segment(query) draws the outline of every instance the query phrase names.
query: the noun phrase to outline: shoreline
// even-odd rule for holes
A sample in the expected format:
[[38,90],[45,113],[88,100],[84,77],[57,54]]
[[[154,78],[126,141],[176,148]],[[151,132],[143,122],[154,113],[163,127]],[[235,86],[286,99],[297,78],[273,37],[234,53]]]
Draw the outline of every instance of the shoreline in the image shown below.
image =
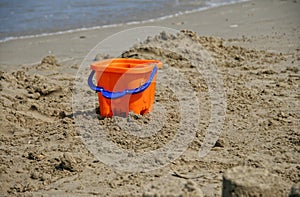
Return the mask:
[[[190,29],[197,32],[200,35],[221,37],[226,39],[233,38],[233,39],[246,37],[248,39],[255,38],[250,42],[239,42],[243,45],[251,47],[279,51],[278,48],[282,48],[280,44],[276,45],[277,42],[282,42],[282,37],[286,45],[294,45],[297,43],[290,40],[284,39],[284,36],[296,37],[299,30],[298,18],[300,14],[297,11],[299,5],[290,1],[285,2],[268,0],[263,2],[255,1],[250,1],[217,7],[206,10],[174,17],[160,21],[144,23],[143,26],[161,26],[179,30],[184,29]],[[40,61],[42,57],[53,54],[62,61],[70,59],[81,59],[98,43],[109,36],[126,29],[141,26],[132,24],[122,26],[106,28],[98,30],[90,30],[57,35],[8,41],[0,44],[0,65],[7,65],[5,70],[11,69],[8,66],[14,69],[19,65],[34,64]],[[266,35],[274,37],[276,41],[275,45],[265,40],[271,40],[274,38],[264,38]],[[296,49],[295,46],[288,46],[284,50]]]
[[[161,26],[178,30],[185,29],[189,29],[195,31],[200,35],[221,37],[225,39],[234,39],[242,45],[257,48],[278,51],[282,51],[282,47],[286,46],[283,51],[295,50],[297,42],[287,39],[283,37],[294,37],[299,40],[299,26],[298,19],[300,15],[297,11],[300,3],[293,3],[293,1],[272,1],[270,0],[261,2],[253,0],[251,1],[222,6],[206,10],[174,17],[160,21],[144,23],[144,26]],[[59,59],[63,61],[67,59],[82,59],[95,45],[109,36],[129,28],[141,27],[138,25],[130,24],[132,25],[126,25],[101,29],[76,32],[64,34],[41,37],[16,40],[0,43],[0,64],[6,66],[34,64],[40,61],[42,57],[53,54]],[[247,40],[251,39],[251,42],[243,42],[243,36]],[[276,42],[272,42],[275,38]]]
[[142,25],[146,23],[158,22],[163,20],[170,19],[174,17],[176,17],[187,14],[190,14],[207,10],[227,5],[231,5],[245,2],[250,1],[252,0],[242,0],[238,1],[235,1],[226,3],[222,3],[210,5],[206,7],[201,7],[191,10],[181,11],[174,14],[167,15],[156,18],[144,19],[146,20],[138,21],[131,21],[123,23],[119,23],[103,25],[96,26],[86,27],[71,29],[61,30],[57,31],[40,33],[36,34],[25,35],[15,36],[9,36],[2,39],[0,39],[0,43],[3,43],[8,42],[14,40],[30,39],[35,38],[43,37],[60,35],[86,31],[99,30],[107,28],[120,27],[124,26],[137,25]]

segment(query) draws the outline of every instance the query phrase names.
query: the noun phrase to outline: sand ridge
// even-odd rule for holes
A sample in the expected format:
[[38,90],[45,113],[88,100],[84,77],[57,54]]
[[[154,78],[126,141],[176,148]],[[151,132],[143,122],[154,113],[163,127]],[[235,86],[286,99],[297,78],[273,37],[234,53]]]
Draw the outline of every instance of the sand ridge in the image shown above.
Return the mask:
[[[67,74],[60,74],[64,66],[52,56],[45,57],[40,64],[21,68],[14,72],[1,72],[1,139],[1,178],[3,183],[0,187],[2,192],[7,195],[17,194],[82,195],[113,195],[117,194],[132,195],[160,194],[200,196],[202,193],[208,196],[219,196],[222,188],[222,175],[225,169],[242,165],[266,169],[280,178],[281,182],[278,192],[282,196],[287,195],[292,184],[299,181],[299,159],[297,155],[299,151],[299,114],[297,110],[299,95],[297,91],[299,84],[299,70],[297,66],[299,59],[291,59],[290,55],[246,48],[231,44],[231,41],[213,37],[198,36],[195,32],[184,30],[177,35],[171,35],[165,32],[136,45],[122,54],[122,57],[160,59],[169,67],[178,69],[188,81],[197,95],[201,116],[195,137],[184,154],[164,167],[147,173],[134,173],[117,171],[94,158],[80,138],[80,133],[76,132],[74,116],[85,118],[86,114],[73,114],[71,102],[74,76]],[[210,103],[207,84],[193,64],[175,49],[184,40],[188,40],[209,52],[223,78],[226,94],[227,107],[224,128],[219,139],[209,155],[203,159],[198,159],[197,153],[202,144],[206,129],[209,123]],[[141,139],[131,136],[114,124],[114,119],[100,118],[96,121],[105,126],[108,137],[121,148],[139,151],[155,150],[172,139],[176,126],[180,120],[176,111],[176,98],[168,87],[158,86],[155,101],[167,107],[166,122],[162,132],[148,138]],[[138,124],[148,124],[153,114],[143,116],[130,115],[130,119]],[[98,114],[97,109],[93,113]]]

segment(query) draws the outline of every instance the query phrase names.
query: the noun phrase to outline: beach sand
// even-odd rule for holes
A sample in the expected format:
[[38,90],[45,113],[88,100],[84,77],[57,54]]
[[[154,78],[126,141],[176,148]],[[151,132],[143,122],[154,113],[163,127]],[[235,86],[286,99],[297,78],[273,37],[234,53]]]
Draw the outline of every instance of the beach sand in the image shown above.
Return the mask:
[[[163,167],[147,172],[125,172],[117,170],[97,159],[85,143],[84,136],[77,129],[76,119],[84,120],[87,124],[79,127],[88,130],[94,120],[104,127],[104,131],[110,140],[121,148],[144,153],[155,150],[166,145],[175,136],[181,121],[178,100],[170,88],[157,84],[156,103],[165,106],[165,120],[163,129],[153,136],[140,139],[123,130],[115,124],[117,119],[90,119],[87,112],[75,113],[72,104],[75,76],[83,59],[92,48],[103,39],[125,29],[139,27],[138,25],[128,25],[49,36],[16,40],[0,43],[1,87],[0,107],[1,111],[1,148],[0,173],[1,181],[0,192],[5,196],[11,195],[32,196],[89,196],[93,195],[114,196],[122,195],[133,196],[152,196],[156,195],[185,196],[221,196],[223,175],[226,170],[238,166],[245,166],[267,170],[269,175],[276,178],[265,187],[270,187],[275,196],[287,196],[292,186],[300,182],[299,171],[299,145],[300,134],[299,130],[300,30],[300,1],[279,1],[272,0],[254,1],[224,6],[167,19],[143,24],[149,26],[162,26],[180,30],[186,29],[177,34],[162,33],[146,40],[137,40],[136,44],[122,53],[122,57],[160,59],[165,65],[160,72],[173,68],[180,72],[192,88],[199,103],[200,118],[195,133],[195,137],[181,156]],[[196,64],[209,65],[202,54],[202,50],[207,52],[213,59],[210,63],[215,65],[223,81],[227,104],[223,129],[217,142],[206,157],[200,159],[197,155],[205,138],[205,134],[210,122],[212,106],[207,78],[197,70]],[[161,111],[144,116],[131,115],[129,119],[137,124],[151,122],[151,118],[159,122]],[[186,130],[192,129],[195,125],[185,123]],[[96,99],[94,92],[89,91],[85,93]],[[169,78],[176,79],[176,73],[170,73]]]

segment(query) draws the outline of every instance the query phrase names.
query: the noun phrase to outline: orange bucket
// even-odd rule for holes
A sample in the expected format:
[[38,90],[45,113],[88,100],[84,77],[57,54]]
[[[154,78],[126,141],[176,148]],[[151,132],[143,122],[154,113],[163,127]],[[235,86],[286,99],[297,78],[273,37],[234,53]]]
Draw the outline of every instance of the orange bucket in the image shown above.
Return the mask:
[[[161,67],[162,63],[156,60],[126,59],[124,58],[115,58],[92,63],[90,67],[92,71],[89,77],[88,82],[90,88],[98,93],[98,97],[100,108],[100,116],[110,117],[114,115],[123,116],[127,116],[129,111],[132,111],[136,114],[144,114],[149,112],[153,109],[156,81],[157,69]],[[97,87],[92,81],[94,73],[96,73]]]

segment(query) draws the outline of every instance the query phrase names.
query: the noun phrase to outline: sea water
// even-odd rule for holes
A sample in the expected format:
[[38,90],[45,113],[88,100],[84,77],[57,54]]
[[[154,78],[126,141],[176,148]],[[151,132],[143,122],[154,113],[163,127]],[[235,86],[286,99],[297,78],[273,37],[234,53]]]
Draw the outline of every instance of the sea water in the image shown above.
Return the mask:
[[0,0],[0,42],[2,42],[13,39],[43,35],[62,33],[73,31],[79,31],[83,29],[96,28],[100,28],[131,23],[142,23],[146,21],[160,20],[182,14],[207,9],[213,7],[243,1],[241,0]]

